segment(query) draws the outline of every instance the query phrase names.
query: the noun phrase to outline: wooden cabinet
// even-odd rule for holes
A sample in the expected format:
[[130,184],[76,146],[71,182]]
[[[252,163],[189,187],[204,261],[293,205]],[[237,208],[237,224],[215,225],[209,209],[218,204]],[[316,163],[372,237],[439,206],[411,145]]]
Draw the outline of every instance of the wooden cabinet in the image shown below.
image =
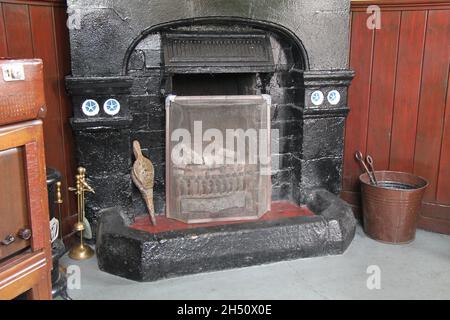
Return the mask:
[[[14,61],[0,60],[0,222],[0,299],[12,299],[26,292],[30,299],[51,299],[51,250],[47,192],[46,187],[45,158],[44,149],[43,126],[42,118],[45,103],[43,85],[42,60],[18,60]],[[9,67],[19,67],[17,79],[4,81],[9,78],[5,73]],[[24,76],[22,80],[21,72]]]

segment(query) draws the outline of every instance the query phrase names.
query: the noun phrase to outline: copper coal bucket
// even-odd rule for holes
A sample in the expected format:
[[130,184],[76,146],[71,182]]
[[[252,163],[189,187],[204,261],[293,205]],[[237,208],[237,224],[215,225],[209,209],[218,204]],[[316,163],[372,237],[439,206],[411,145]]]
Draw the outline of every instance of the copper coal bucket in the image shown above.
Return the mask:
[[421,206],[423,197],[428,184],[426,180],[422,178],[408,173],[387,171],[376,171],[375,174],[378,185],[371,184],[368,173],[360,175],[362,194],[364,229],[367,235],[373,239],[379,241],[394,244],[402,244],[411,242],[415,239],[417,220]]

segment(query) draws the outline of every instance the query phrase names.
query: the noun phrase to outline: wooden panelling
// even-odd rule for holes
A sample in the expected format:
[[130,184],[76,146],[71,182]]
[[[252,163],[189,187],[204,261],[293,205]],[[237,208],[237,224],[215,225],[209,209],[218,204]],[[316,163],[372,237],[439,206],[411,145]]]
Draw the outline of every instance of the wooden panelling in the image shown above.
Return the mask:
[[2,5],[3,9],[3,16],[5,27],[7,43],[7,56],[14,58],[33,58],[33,52],[31,28],[29,18],[28,6],[17,4],[5,3]]
[[417,132],[416,143],[416,148],[414,162],[414,173],[427,179],[430,183],[425,196],[425,200],[431,202],[436,200],[438,176],[442,142],[443,127],[447,89],[450,36],[449,32],[450,24],[450,11],[430,11],[428,15],[428,23],[426,35],[425,52],[423,66],[423,73]]
[[[426,193],[420,226],[430,230],[449,233],[450,219],[450,110],[449,103],[450,3],[446,1],[415,1],[397,0],[395,1],[353,1],[352,6],[352,29],[350,65],[357,73],[349,93],[349,103],[351,110],[346,130],[343,196],[357,208],[360,204],[358,197],[359,187],[357,180],[361,170],[353,157],[356,150],[368,153],[374,157],[377,169],[411,172],[424,177],[431,183]],[[381,11],[381,30],[368,30],[366,23],[369,15],[366,11],[368,5],[380,5]]]
[[[358,108],[353,108],[348,117],[346,132],[346,146],[347,150],[366,150],[368,120],[369,108],[371,75],[372,75],[373,52],[372,50],[374,38],[374,31],[367,28],[357,28],[352,32],[351,51],[350,58],[352,67],[355,71],[355,77],[352,88],[349,92],[349,100],[358,106]],[[354,153],[346,151],[345,156],[344,179],[343,177],[344,190],[355,190],[358,186],[357,180],[359,171],[359,167],[356,161],[354,161]],[[366,24],[367,18],[367,14],[358,12],[352,14],[352,25],[358,26]]]
[[396,11],[418,10],[441,9],[448,9],[448,0],[352,0],[352,11],[357,12],[366,11],[367,7],[371,5],[377,5],[381,7],[385,10]]
[[401,14],[398,12],[386,12],[382,17],[382,28],[375,33],[375,39],[373,51],[374,59],[372,68],[371,89],[369,116],[367,139],[367,152],[377,159],[377,164],[379,168],[387,168],[389,165],[390,146],[394,96],[395,92],[395,85],[398,50],[398,44]]
[[424,11],[406,11],[402,13],[402,19],[400,29],[400,35],[396,83],[395,90],[395,105],[393,117],[392,136],[390,150],[389,169],[395,171],[401,171],[412,172],[414,168],[415,139],[416,133],[422,71],[422,61],[424,49],[425,33],[427,13]]
[[[0,57],[5,57],[7,54],[7,49],[6,36],[5,25],[4,23],[0,23]],[[0,8],[0,18],[3,19],[3,9],[1,5]]]
[[63,227],[64,234],[71,233],[74,216],[76,209],[74,197],[67,191],[67,187],[74,185],[74,174],[76,166],[74,157],[72,132],[69,121],[72,115],[71,104],[65,92],[64,78],[70,71],[70,57],[65,1],[61,0],[32,1],[20,0],[0,1],[0,56],[5,56],[13,58],[41,58],[44,63],[45,90],[47,105],[47,115],[44,121],[44,132],[46,148],[46,157],[47,165],[56,169],[63,174],[63,195],[65,202],[63,209],[64,222]]
[[[64,160],[65,168],[65,180],[64,184],[66,187],[71,186],[75,186],[75,169],[77,165],[74,155],[74,141],[70,119],[72,116],[72,110],[70,98],[65,92],[65,76],[71,74],[71,67],[70,50],[67,27],[65,27],[67,19],[66,7],[53,7],[54,21],[55,25],[60,27],[55,28],[55,34],[57,46],[58,74],[57,80],[59,91],[63,93],[59,95],[59,102],[61,106],[59,115],[62,132],[61,136],[62,140],[62,147],[61,156]],[[66,222],[64,234],[68,234],[72,232],[73,226],[77,219],[76,210],[76,203],[74,193],[69,193],[66,188],[65,200],[70,201],[70,212],[68,212],[68,218]]]
[[447,95],[446,108],[444,120],[444,128],[442,141],[441,154],[441,158],[438,177],[437,202],[444,203],[450,203],[450,93],[450,71],[449,73],[449,78],[447,82]]

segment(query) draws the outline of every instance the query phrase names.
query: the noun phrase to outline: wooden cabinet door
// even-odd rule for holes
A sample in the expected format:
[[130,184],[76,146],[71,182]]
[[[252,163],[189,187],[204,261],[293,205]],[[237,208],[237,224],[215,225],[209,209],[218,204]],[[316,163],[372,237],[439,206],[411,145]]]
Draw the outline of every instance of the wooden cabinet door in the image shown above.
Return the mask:
[[0,241],[5,241],[10,236],[14,237],[15,241],[8,245],[4,244],[0,244],[0,260],[1,260],[30,246],[30,241],[22,239],[19,234],[20,229],[30,229],[28,211],[26,185],[26,178],[24,164],[23,148],[18,147],[11,149],[0,151]]

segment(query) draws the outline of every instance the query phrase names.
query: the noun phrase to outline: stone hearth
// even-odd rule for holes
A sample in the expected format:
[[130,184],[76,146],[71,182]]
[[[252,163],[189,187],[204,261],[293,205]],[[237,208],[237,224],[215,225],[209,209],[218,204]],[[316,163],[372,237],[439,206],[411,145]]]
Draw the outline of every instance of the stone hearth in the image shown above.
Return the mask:
[[[308,195],[307,207],[303,209],[307,214],[296,214],[278,219],[267,219],[251,222],[226,224],[215,226],[192,226],[187,229],[153,233],[130,228],[127,220],[117,208],[108,209],[103,212],[97,243],[97,252],[100,270],[138,281],[151,281],[190,274],[228,269],[293,259],[342,254],[349,246],[354,236],[356,224],[351,208],[341,200],[326,190],[316,190]],[[283,215],[290,215],[288,209]]]

